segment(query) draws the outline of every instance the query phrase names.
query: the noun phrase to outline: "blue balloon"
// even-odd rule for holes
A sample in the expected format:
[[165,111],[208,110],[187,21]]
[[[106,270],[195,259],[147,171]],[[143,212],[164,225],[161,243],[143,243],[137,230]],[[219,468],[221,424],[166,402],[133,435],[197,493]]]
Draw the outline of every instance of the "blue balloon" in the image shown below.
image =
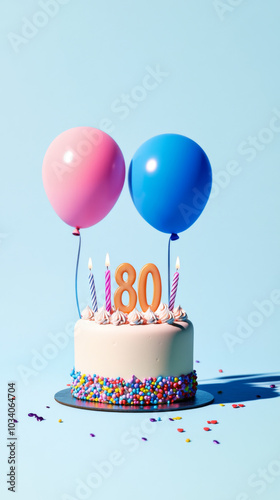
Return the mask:
[[212,181],[212,175],[211,166],[207,156],[201,147],[194,141],[184,136],[175,134],[163,134],[154,137],[142,144],[133,157],[129,167],[128,180],[131,197],[140,215],[151,225],[159,231],[176,234],[185,230],[195,222],[202,212],[208,200],[211,191]]

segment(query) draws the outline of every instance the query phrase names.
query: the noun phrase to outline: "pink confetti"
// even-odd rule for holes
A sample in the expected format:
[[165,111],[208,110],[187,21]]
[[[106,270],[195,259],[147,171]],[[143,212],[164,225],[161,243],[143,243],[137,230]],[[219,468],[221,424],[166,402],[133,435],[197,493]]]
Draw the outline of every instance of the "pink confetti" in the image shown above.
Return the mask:
[[144,437],[140,438],[144,441],[147,441],[147,438]]
[[151,423],[152,422],[156,422],[157,420],[154,418],[150,418]]
[[218,372],[223,373],[223,370],[221,369],[218,370],[220,371]]
[[275,384],[271,384],[270,387],[271,388],[276,388]]
[[220,444],[220,442],[216,440],[213,440],[213,443],[218,444]]
[[90,433],[91,438],[92,437],[94,437],[96,436],[92,433]]

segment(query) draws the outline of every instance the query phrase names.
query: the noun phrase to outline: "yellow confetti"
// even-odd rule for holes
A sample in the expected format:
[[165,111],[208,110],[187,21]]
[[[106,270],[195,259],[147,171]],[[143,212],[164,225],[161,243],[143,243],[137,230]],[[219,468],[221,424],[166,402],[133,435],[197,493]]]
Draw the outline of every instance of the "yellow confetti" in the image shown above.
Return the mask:
[[62,423],[62,419],[59,419],[58,422],[61,423]]
[[191,441],[188,437],[186,440],[186,442],[190,442]]
[[226,405],[223,404],[218,404],[223,407],[224,406]]

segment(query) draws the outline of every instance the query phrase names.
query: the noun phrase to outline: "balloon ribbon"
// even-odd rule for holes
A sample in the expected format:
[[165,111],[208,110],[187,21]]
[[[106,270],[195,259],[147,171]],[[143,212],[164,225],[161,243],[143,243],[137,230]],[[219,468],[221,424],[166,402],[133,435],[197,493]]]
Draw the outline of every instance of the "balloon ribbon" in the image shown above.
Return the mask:
[[172,233],[169,239],[168,246],[168,303],[170,299],[170,242],[179,239],[179,237],[176,233]]
[[73,232],[74,235],[79,236],[79,243],[77,259],[76,265],[75,284],[75,288],[76,302],[79,316],[81,319],[81,314],[79,305],[78,294],[77,286],[78,272],[79,263],[81,244],[81,236],[79,230],[77,233]]

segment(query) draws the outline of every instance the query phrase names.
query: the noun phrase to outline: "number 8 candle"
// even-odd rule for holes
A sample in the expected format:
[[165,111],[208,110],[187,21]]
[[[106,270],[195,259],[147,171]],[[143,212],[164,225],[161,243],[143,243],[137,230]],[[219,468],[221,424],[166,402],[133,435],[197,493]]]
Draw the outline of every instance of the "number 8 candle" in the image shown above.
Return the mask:
[[179,257],[177,257],[176,264],[176,270],[178,270],[174,273],[172,286],[169,303],[169,309],[172,310],[174,309],[175,300],[176,296],[179,278],[179,273],[178,271],[180,267]]
[[107,269],[105,272],[105,295],[106,305],[106,309],[109,313],[111,310],[111,279],[109,267],[110,265],[109,255],[107,252],[105,262],[105,267],[106,265]]

